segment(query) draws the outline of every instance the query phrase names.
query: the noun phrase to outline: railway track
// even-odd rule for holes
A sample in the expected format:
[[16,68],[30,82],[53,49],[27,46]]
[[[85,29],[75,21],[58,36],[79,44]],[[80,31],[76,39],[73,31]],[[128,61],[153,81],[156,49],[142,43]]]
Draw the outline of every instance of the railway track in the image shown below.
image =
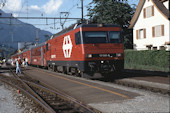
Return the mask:
[[13,77],[10,77],[2,75],[0,77],[0,81],[4,82],[6,84],[10,85],[12,87],[17,89],[18,93],[21,93],[26,96],[33,101],[37,108],[38,108],[38,112],[47,113],[45,112],[49,113],[53,113],[54,111],[51,109],[50,108],[47,104],[46,106],[45,103],[43,103],[41,99],[37,99],[39,98],[32,95],[34,94],[30,94],[32,93],[28,91],[31,89],[25,87],[25,85],[21,83],[21,81]]
[[40,112],[51,113],[77,113],[81,112],[90,113],[99,113],[101,112],[97,110],[87,105],[86,105],[79,101],[59,91],[58,90],[51,87],[46,84],[39,81],[33,79],[25,74],[21,74],[25,76],[20,76],[20,77],[16,75],[15,74],[12,69],[10,69],[12,74],[13,74],[13,77],[4,76],[0,76],[0,80],[14,87],[19,90],[19,91],[33,100],[36,104],[39,109]]

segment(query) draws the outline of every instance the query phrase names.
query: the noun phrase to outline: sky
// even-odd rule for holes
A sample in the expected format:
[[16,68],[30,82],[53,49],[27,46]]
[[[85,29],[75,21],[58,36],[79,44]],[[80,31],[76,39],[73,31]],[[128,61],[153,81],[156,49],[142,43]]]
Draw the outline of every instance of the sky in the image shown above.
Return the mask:
[[[60,12],[69,12],[68,18],[81,18],[81,0],[0,0],[0,9],[6,12],[7,13],[12,13],[13,16],[18,17],[61,17],[66,17],[65,13],[61,15],[60,16]],[[67,27],[72,24],[76,22],[76,20],[61,20],[58,19],[54,21],[55,20],[38,20],[22,19],[21,21],[32,24],[33,25],[36,27],[40,28],[40,29],[49,31],[54,34],[62,30],[60,23],[64,23],[64,27]],[[84,0],[84,18],[87,18],[87,16],[85,16],[87,13],[87,8],[88,4],[93,0]],[[139,0],[129,0],[129,4],[138,4]],[[65,21],[65,23],[63,22]],[[55,22],[55,26],[54,24]]]

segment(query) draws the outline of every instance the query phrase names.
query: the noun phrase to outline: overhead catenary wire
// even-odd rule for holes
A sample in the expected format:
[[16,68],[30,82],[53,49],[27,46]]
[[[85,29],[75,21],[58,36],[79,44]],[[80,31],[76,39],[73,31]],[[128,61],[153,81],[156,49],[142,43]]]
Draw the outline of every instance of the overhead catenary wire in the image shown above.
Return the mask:
[[[54,20],[54,21],[58,19],[61,19],[59,20],[64,19],[66,23],[67,22],[69,22],[67,20],[75,21],[76,20],[81,20],[81,18],[74,18],[66,17],[68,18],[54,17],[28,17],[28,14],[27,15],[26,17],[0,17],[0,21],[2,19],[7,19],[11,20],[14,19],[18,19],[22,20],[23,19],[28,19],[26,20],[33,19],[31,20],[38,19],[36,20],[43,19],[41,20],[45,19],[47,21],[45,23],[47,24],[37,24],[37,21],[36,24],[32,23],[34,24],[32,25],[52,25],[52,23],[49,23],[49,20]],[[81,0],[76,0],[78,1],[75,0],[73,0],[77,2],[71,6],[73,7],[69,8],[69,14],[70,12],[74,7],[75,9],[75,6],[79,6],[78,5]],[[10,20],[10,24],[6,23],[0,23],[0,24],[13,25],[21,25],[19,24],[13,24]],[[20,10],[19,10],[19,14],[17,15],[20,15],[22,11],[21,10],[22,10],[24,6],[23,4]],[[28,6],[27,0],[25,0],[24,4],[26,4],[27,6],[28,9]],[[55,24],[58,24],[60,22],[53,22],[54,26],[55,29]],[[31,23],[29,22],[25,22],[30,24],[33,24]],[[28,11],[26,12],[28,13]]]
[[54,19],[52,20],[57,19],[82,19],[80,18],[68,17],[68,18],[54,17],[0,17],[0,19]]
[[[47,23],[43,24],[39,24],[35,23],[37,24],[33,23],[31,25],[48,25],[46,26],[50,25],[57,24],[61,22],[57,22],[53,23],[55,22],[51,23],[45,24]],[[24,25],[22,24],[18,24],[8,23],[4,23],[0,22],[0,24],[9,25]],[[76,21],[73,19],[71,20],[66,20],[66,22]],[[27,23],[26,25],[30,25],[31,24]]]

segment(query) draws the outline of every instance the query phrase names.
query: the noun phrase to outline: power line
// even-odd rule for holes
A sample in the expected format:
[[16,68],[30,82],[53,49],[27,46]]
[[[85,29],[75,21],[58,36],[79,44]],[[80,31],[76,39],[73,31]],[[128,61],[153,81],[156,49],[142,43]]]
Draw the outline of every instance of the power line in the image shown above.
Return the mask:
[[[15,43],[24,42],[22,41],[15,41],[11,42],[13,41],[9,41],[1,42],[0,40],[0,44],[6,44]],[[34,41],[30,41],[28,42],[32,42]]]
[[67,17],[68,19],[69,13],[70,12],[60,12],[60,18],[61,18],[62,18],[63,14],[66,19],[62,22],[61,19],[60,19],[60,24],[62,27],[62,29],[64,29],[64,25],[66,21]]
[[[56,23],[52,22],[53,23],[50,23],[46,24],[48,23],[42,24],[35,23],[37,24],[33,23],[30,24],[32,25],[44,25],[42,26],[46,25],[47,26],[60,23],[61,22],[54,22]],[[22,25],[24,24],[20,24],[8,23],[4,23],[0,22],[0,24],[9,25]],[[66,22],[70,22],[75,20],[73,19],[69,19],[71,20],[66,20]],[[4,29],[5,28],[0,28],[0,30]],[[26,25],[30,25],[28,22]]]
[[52,20],[57,19],[77,19],[78,20],[82,18],[68,18],[54,17],[0,17],[0,19],[54,19]]

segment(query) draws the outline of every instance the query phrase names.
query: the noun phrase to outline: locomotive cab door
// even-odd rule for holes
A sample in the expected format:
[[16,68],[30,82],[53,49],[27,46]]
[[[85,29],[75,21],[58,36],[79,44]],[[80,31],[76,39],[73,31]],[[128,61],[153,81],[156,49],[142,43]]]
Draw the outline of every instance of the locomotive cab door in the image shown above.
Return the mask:
[[51,45],[50,43],[47,43],[45,49],[46,47],[46,57],[47,67],[48,65],[48,61],[52,60],[51,59],[51,47],[50,49]]
[[43,57],[43,47],[41,47],[41,66],[44,66]]

